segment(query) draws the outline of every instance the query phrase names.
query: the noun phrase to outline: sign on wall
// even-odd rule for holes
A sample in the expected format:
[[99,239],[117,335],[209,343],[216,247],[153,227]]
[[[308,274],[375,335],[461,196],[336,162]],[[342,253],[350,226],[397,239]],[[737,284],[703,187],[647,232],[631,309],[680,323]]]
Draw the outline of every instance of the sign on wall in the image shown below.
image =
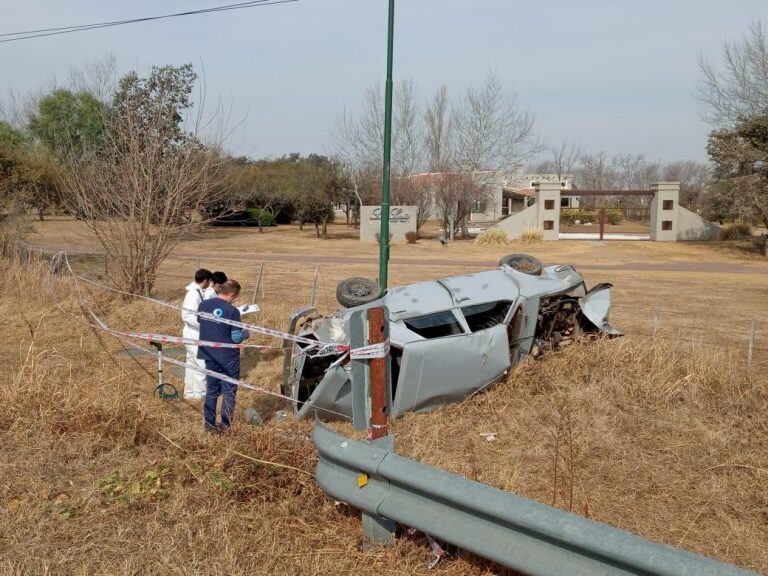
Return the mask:
[[[392,242],[405,241],[405,234],[409,231],[416,231],[417,215],[417,206],[391,206],[390,210],[389,229]],[[361,206],[360,241],[376,242],[376,236],[379,232],[381,223],[381,206]]]

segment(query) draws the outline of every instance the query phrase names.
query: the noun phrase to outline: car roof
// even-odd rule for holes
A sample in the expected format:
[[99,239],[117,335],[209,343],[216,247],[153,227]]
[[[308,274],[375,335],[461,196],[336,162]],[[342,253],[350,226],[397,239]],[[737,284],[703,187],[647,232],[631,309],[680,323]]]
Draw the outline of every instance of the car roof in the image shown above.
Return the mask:
[[561,271],[555,265],[544,268],[541,275],[533,276],[505,267],[390,288],[385,296],[381,299],[357,308],[366,308],[383,305],[387,306],[392,321],[424,315],[464,306],[497,301],[514,301],[520,296],[532,298],[559,293],[582,282],[581,276],[569,265],[566,270]]

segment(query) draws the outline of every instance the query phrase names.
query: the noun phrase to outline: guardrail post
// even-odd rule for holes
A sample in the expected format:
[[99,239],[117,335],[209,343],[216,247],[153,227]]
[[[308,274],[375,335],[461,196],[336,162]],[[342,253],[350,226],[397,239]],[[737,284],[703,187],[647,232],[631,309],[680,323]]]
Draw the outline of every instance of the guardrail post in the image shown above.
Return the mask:
[[[369,429],[368,404],[369,395],[368,376],[368,368],[366,360],[350,359],[351,375],[353,427],[358,431]],[[350,346],[355,349],[366,345],[366,314],[363,309],[352,313],[349,320],[350,332]]]

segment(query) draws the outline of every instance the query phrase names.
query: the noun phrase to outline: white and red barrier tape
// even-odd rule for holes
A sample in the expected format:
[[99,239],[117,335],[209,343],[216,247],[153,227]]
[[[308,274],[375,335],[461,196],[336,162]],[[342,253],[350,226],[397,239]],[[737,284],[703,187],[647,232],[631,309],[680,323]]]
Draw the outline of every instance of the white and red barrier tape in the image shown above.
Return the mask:
[[[236,379],[224,374],[181,361],[171,357],[163,355],[164,361],[188,369],[222,380],[240,387],[288,400],[293,403],[298,403],[299,401],[293,398],[271,390],[251,384],[244,380],[240,379]],[[113,335],[133,348],[151,355],[155,355],[155,351],[139,345],[127,338],[117,334],[113,331],[108,331]],[[314,409],[332,414],[344,419],[353,420],[348,415],[326,408],[315,406]]]
[[223,348],[244,349],[248,348],[263,349],[281,349],[279,347],[264,345],[239,343],[241,344],[215,342],[155,333],[133,332],[125,332],[112,329],[91,310],[86,307],[86,309],[94,319],[100,329],[106,332],[121,336],[154,342],[188,345],[216,348]]
[[333,343],[326,343],[283,332],[275,329],[217,317],[212,314],[186,308],[157,299],[151,297],[130,293],[84,277],[79,275],[72,269],[65,253],[60,251],[54,258],[53,267],[57,261],[63,261],[71,276],[75,279],[108,291],[130,297],[137,298],[180,311],[189,312],[201,318],[215,322],[229,325],[246,330],[250,332],[284,340],[288,340],[305,345],[305,350],[319,350],[315,355],[324,355],[341,354],[350,350],[348,345]]
[[[349,345],[334,343],[325,343],[291,334],[270,328],[217,317],[212,314],[184,308],[158,299],[126,292],[78,275],[72,268],[65,253],[61,252],[54,257],[53,266],[57,260],[63,260],[69,272],[76,282],[79,280],[105,290],[123,295],[142,299],[163,306],[192,313],[204,319],[237,327],[254,333],[291,341],[305,345],[301,352],[313,357],[332,355],[342,355],[330,366],[335,366],[348,356],[352,359],[361,360],[387,357],[389,350],[389,340],[382,343],[373,344],[353,349]],[[113,335],[150,341],[207,346],[218,348],[237,348],[275,349],[276,347],[252,344],[228,344],[153,333],[118,331],[108,327],[90,308],[84,306],[97,323],[97,327]]]

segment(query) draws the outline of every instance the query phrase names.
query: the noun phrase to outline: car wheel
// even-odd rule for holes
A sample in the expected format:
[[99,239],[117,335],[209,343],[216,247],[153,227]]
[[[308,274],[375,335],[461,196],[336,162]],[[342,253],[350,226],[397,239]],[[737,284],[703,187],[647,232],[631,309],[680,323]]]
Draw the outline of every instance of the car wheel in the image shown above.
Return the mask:
[[543,267],[542,263],[536,258],[530,255],[524,254],[509,254],[501,258],[499,264],[501,266],[507,266],[519,272],[534,275],[540,275]]
[[337,286],[336,295],[337,301],[346,308],[350,308],[369,303],[379,298],[381,291],[379,285],[376,281],[365,278],[353,277],[341,281]]

